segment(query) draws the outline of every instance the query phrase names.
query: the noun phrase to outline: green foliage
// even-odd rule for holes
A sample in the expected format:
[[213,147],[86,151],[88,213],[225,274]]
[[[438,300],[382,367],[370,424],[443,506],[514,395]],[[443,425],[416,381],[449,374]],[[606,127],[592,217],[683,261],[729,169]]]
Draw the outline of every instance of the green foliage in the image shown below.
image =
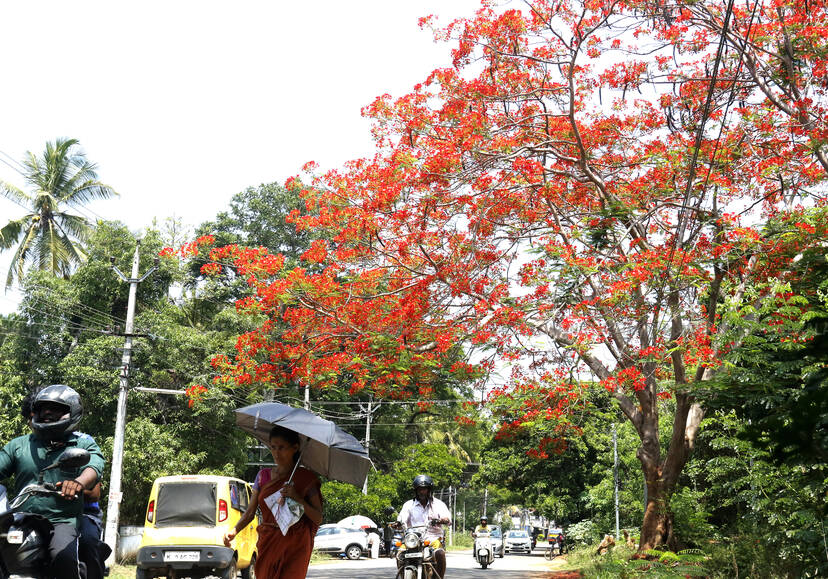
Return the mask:
[[269,183],[253,187],[249,187],[231,197],[229,212],[219,212],[214,221],[205,222],[198,228],[197,235],[215,234],[218,246],[234,244],[256,247],[262,246],[268,248],[271,252],[284,254],[291,264],[295,264],[302,253],[308,249],[313,238],[313,233],[307,230],[297,231],[295,226],[285,221],[291,212],[306,213],[305,203],[293,190],[289,190],[277,183]]
[[17,244],[7,276],[6,287],[11,286],[15,278],[22,280],[25,266],[30,265],[56,276],[68,277],[73,267],[85,261],[85,244],[92,227],[85,217],[67,211],[73,207],[82,206],[96,199],[105,199],[118,195],[112,188],[97,181],[96,165],[87,160],[76,139],[57,138],[54,142],[48,142],[41,156],[28,152],[23,161],[23,176],[30,193],[0,180],[0,195],[26,207],[27,214],[9,221],[0,228],[0,250],[10,249]]
[[706,547],[712,541],[720,537],[718,531],[709,521],[712,515],[707,511],[707,504],[705,500],[705,492],[684,487],[675,492],[671,499],[671,509],[674,515],[674,530],[683,544],[701,547]]
[[[540,422],[536,432],[521,431],[510,436],[494,438],[483,454],[481,470],[474,480],[481,483],[496,485],[513,491],[512,501],[535,509],[541,515],[566,527],[570,522],[588,520],[596,527],[599,536],[615,528],[614,461],[612,430],[616,424],[619,463],[618,474],[620,494],[619,509],[622,526],[638,526],[643,516],[643,479],[636,453],[640,441],[632,425],[626,420],[621,420],[609,394],[602,388],[586,389],[589,412],[578,416],[574,423],[579,430],[566,439],[566,449],[560,454],[551,453],[547,458],[539,459],[531,456],[538,436],[553,434],[543,430],[549,424]],[[673,406],[669,400],[659,405],[660,423],[665,425],[661,432],[670,433],[666,425],[672,420]]]
[[634,555],[632,550],[620,545],[600,555],[594,554],[597,545],[593,544],[588,549],[584,548],[577,550],[568,557],[570,563],[580,569],[585,577],[601,579],[645,577],[672,578],[709,577],[708,561],[711,558],[699,549],[689,549],[676,552],[657,550],[648,550],[643,553]]
[[435,490],[439,491],[443,487],[447,487],[459,478],[463,464],[459,459],[451,456],[443,445],[425,444],[415,444],[404,448],[402,454],[407,459],[397,463],[390,473],[386,474],[376,472],[369,474],[367,494],[362,494],[362,490],[352,485],[335,481],[323,482],[322,492],[324,499],[323,521],[327,523],[336,522],[348,516],[359,514],[367,516],[379,524],[386,521],[385,507],[391,506],[398,512],[403,503],[412,497],[411,482],[416,475],[422,473],[429,474],[435,482]]
[[397,497],[407,500],[412,497],[412,481],[418,474],[426,474],[432,477],[436,489],[446,488],[450,486],[456,486],[461,477],[463,469],[463,461],[451,455],[445,445],[439,444],[416,444],[406,447],[402,453],[402,460],[395,463],[391,470],[391,474],[396,482],[397,488]]
[[[826,560],[824,552],[825,530],[828,524],[824,497],[828,494],[828,470],[823,464],[799,465],[777,465],[766,449],[753,447],[741,434],[744,423],[734,412],[710,414],[703,423],[696,452],[685,470],[687,488],[705,489],[686,496],[698,499],[694,509],[702,513],[709,513],[709,522],[717,528],[712,537],[712,568],[720,571],[724,577],[732,575],[734,569],[751,570],[749,576],[768,577],[797,577],[826,572]],[[697,529],[682,527],[682,532],[697,534]],[[711,543],[699,539],[706,550]]]
[[[147,418],[140,418],[129,421],[125,434],[125,459],[123,465],[122,479],[126,484],[122,485],[123,499],[121,506],[121,516],[122,524],[139,523],[143,518],[152,484],[156,477],[186,473],[197,473],[204,457],[204,452],[193,453],[192,449],[184,447],[176,432],[169,430]],[[112,448],[112,436],[99,441],[106,456],[111,456]]]
[[324,501],[324,510],[323,523],[334,523],[348,516],[359,514],[371,517],[362,509],[367,495],[362,495],[362,490],[352,485],[335,481],[330,481],[323,483],[322,494]]
[[596,525],[590,520],[583,520],[566,527],[564,531],[568,542],[573,545],[578,546],[590,545],[599,542],[601,537],[601,533]]

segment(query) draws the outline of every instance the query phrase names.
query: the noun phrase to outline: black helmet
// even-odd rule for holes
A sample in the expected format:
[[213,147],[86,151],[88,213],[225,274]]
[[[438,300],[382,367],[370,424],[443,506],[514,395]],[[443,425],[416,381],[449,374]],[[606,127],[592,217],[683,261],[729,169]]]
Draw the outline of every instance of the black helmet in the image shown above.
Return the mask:
[[415,491],[419,488],[425,487],[432,491],[433,487],[433,481],[430,476],[421,474],[416,476],[413,480],[412,486]]
[[392,516],[395,512],[395,511],[394,507],[389,505],[384,508],[384,512],[386,516]]
[[[83,408],[79,394],[75,390],[68,386],[60,384],[56,384],[45,387],[36,394],[32,403],[32,410],[34,414],[31,424],[33,430],[40,438],[51,439],[59,438],[73,431],[80,421],[83,415]],[[65,411],[59,420],[52,422],[42,422],[39,411],[41,406],[47,403],[59,404],[65,407]]]

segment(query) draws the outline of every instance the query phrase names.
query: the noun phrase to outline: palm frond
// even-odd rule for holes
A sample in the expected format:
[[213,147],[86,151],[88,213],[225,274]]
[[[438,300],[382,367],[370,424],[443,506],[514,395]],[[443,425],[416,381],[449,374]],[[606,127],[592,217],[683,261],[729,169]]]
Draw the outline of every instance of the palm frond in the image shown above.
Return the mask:
[[100,199],[107,199],[119,195],[114,189],[97,181],[85,181],[80,186],[73,189],[64,199],[66,203],[74,205],[85,204],[93,200]]
[[31,221],[32,215],[30,214],[21,218],[10,221],[0,230],[0,249],[7,249],[13,246],[17,242],[21,235],[26,223]]
[[85,256],[72,241],[63,229],[54,221],[50,221],[48,228],[38,239],[39,268],[51,271],[55,275],[68,276],[74,264],[83,262]]
[[61,212],[54,215],[54,219],[66,234],[84,242],[88,240],[92,228],[89,222],[85,217],[65,212]]
[[18,279],[22,279],[23,275],[24,266],[32,250],[32,240],[36,238],[37,232],[36,222],[31,221],[22,241],[19,244],[12,258],[9,269],[6,282],[6,288],[10,287],[13,283],[15,275]]
[[4,181],[0,180],[0,195],[1,195],[17,203],[26,204],[30,202],[30,197],[22,190]]

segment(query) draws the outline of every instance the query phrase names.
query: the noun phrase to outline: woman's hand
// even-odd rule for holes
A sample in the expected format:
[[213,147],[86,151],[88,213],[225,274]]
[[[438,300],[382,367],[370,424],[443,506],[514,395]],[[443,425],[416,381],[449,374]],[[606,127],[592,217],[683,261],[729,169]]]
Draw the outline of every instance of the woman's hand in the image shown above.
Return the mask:
[[303,502],[303,498],[299,496],[299,495],[293,483],[285,483],[282,488],[282,498],[280,498],[280,504],[284,504],[284,498],[290,498],[298,502]]
[[233,528],[227,532],[224,536],[223,542],[226,547],[230,547],[231,546],[231,542],[237,534],[237,529]]

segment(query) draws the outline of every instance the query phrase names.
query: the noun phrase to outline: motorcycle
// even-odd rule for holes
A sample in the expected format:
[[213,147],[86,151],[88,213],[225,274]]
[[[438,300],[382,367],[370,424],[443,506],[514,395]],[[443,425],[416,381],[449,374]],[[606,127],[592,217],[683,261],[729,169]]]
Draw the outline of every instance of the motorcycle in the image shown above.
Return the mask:
[[404,532],[402,540],[398,546],[399,550],[397,555],[398,567],[397,579],[440,579],[435,566],[435,551],[442,547],[439,539],[432,541],[425,539],[427,526],[408,527]]
[[486,531],[477,531],[474,543],[474,552],[476,561],[481,565],[482,569],[486,569],[494,560],[494,552],[490,535],[490,533]]
[[[89,462],[90,456],[87,450],[79,448],[69,448],[61,454],[56,461],[41,471],[37,483],[25,486],[14,499],[6,504],[6,508],[0,513],[0,579],[8,579],[13,576],[17,579],[47,579],[51,576],[48,569],[50,563],[48,548],[53,527],[52,523],[42,515],[20,511],[20,507],[32,496],[60,495],[54,484],[44,482],[44,472],[55,468],[70,469],[82,467]],[[0,504],[8,500],[4,496],[0,500]]]

